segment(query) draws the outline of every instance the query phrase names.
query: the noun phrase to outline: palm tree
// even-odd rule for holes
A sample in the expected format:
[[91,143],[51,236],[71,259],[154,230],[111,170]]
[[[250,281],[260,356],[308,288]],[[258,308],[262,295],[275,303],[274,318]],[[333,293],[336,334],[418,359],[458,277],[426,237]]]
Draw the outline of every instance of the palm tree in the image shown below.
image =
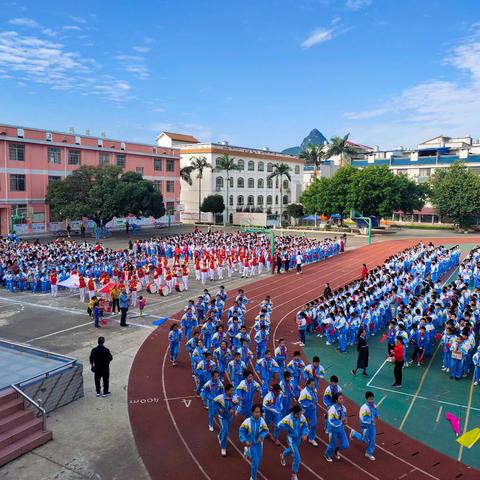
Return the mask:
[[315,145],[310,143],[299,155],[299,157],[305,160],[305,165],[310,165],[310,164],[314,166],[314,170],[313,175],[315,179],[318,174],[318,168],[324,163],[325,157],[325,153],[323,150],[323,145]]
[[343,166],[351,163],[351,157],[355,155],[356,151],[354,147],[348,142],[349,134],[348,132],[344,137],[335,136],[331,138],[331,142],[328,146],[325,154],[326,158],[330,158],[334,156],[340,156],[340,164]]
[[212,165],[208,163],[207,159],[203,155],[198,157],[191,157],[190,159],[191,165],[183,167],[180,171],[180,177],[190,185],[193,183],[191,175],[194,171],[198,171],[196,177],[199,181],[199,195],[198,202],[199,200],[198,211],[198,221],[201,222],[201,184],[203,177],[203,173],[205,169],[209,168],[213,171]]
[[230,172],[240,170],[240,168],[235,162],[235,158],[231,157],[227,154],[224,154],[216,159],[216,170],[221,171],[225,171],[226,173],[227,184],[226,207],[226,218],[224,224],[229,223],[229,192],[230,176]]
[[277,163],[273,165],[273,171],[268,175],[267,180],[270,180],[276,178],[280,179],[280,220],[282,224],[283,204],[283,179],[284,175],[290,182],[291,180],[290,169],[289,165],[283,163]]

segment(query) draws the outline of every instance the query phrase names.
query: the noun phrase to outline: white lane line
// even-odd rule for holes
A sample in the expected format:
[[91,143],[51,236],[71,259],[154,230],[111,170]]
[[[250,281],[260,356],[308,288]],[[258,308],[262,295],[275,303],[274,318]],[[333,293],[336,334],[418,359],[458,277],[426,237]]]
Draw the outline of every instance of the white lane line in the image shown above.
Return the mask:
[[76,329],[81,328],[85,326],[92,325],[92,321],[78,325],[65,329],[58,331],[45,335],[33,338],[26,341],[26,343],[28,343],[46,338],[62,333]]
[[86,315],[86,313],[79,310],[61,307],[58,307],[50,305],[45,305],[28,302],[1,297],[0,302],[4,302],[21,305],[30,307],[35,308],[35,307],[53,310],[55,311],[59,311],[63,313],[70,313],[80,315]]
[[175,397],[165,398],[162,400],[167,401],[181,400],[185,399],[196,398],[200,399],[200,397],[196,395],[186,395],[188,396],[179,397]]
[[435,423],[438,423],[440,419],[443,408],[443,406],[440,406],[438,412]]
[[382,369],[386,363],[387,363],[388,359],[385,359],[383,363],[380,366],[375,373],[367,383],[366,387],[367,386],[371,386],[371,384],[375,378]]
[[377,405],[377,407],[381,405],[384,400],[386,399],[388,395],[384,395],[376,405]]

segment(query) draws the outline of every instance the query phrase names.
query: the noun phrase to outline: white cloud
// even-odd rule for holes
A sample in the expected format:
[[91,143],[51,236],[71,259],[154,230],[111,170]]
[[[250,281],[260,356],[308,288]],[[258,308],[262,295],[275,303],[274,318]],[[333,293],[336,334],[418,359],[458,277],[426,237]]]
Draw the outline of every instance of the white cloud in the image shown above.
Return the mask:
[[163,113],[165,111],[164,108],[158,107],[159,108],[155,108],[154,111],[158,113]]
[[145,80],[149,78],[149,71],[144,57],[140,56],[130,55],[118,55],[114,58],[119,61],[123,69],[130,73],[134,74],[138,79]]
[[333,39],[333,29],[328,29],[320,28],[315,30],[302,42],[301,46],[307,49],[313,46]]
[[133,49],[134,50],[137,52],[142,53],[146,53],[150,51],[151,49],[150,47],[146,46],[134,46]]
[[101,95],[108,99],[117,102],[126,98],[131,87],[128,82],[103,75],[99,71],[99,67],[94,59],[82,57],[77,53],[69,50],[61,43],[37,36],[23,35],[13,31],[0,32],[0,68],[4,74],[14,76],[16,80],[22,83],[34,83],[44,85],[52,89],[82,93],[88,95]]
[[373,0],[346,0],[346,7],[354,11],[357,11],[367,7],[371,5],[372,1]]
[[12,25],[25,27],[36,28],[40,27],[40,26],[35,20],[28,18],[15,18],[8,21],[8,23]]
[[80,27],[76,25],[67,25],[62,27],[62,29],[66,31],[80,31],[82,30],[81,27]]
[[87,23],[87,20],[85,18],[76,16],[70,16],[70,19],[74,22],[79,23],[83,23],[81,24]]
[[434,79],[412,86],[375,108],[361,112],[351,112],[344,115],[351,120],[370,120],[368,125],[357,124],[356,130],[364,128],[371,131],[376,128],[383,130],[387,125],[394,136],[396,131],[401,131],[405,138],[400,139],[404,143],[412,143],[434,134],[464,135],[468,133],[476,134],[480,133],[480,69],[480,40],[478,36],[473,36],[452,50],[446,57],[444,61],[446,65],[462,71],[465,75],[462,80],[452,81]]

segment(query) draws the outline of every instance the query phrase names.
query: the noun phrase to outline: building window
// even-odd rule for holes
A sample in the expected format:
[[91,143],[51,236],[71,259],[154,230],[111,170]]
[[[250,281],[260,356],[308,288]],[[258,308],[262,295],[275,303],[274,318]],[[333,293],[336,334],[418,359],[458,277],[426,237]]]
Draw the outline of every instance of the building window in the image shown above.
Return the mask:
[[223,177],[216,177],[216,191],[220,191],[224,186],[224,181]]
[[419,176],[424,177],[426,177],[431,175],[431,168],[420,168],[419,171]]
[[254,161],[248,161],[248,171],[253,171],[255,170],[255,166]]
[[267,179],[267,188],[272,189],[273,187],[273,179]]
[[174,188],[175,182],[173,181],[167,180],[166,183],[166,192],[169,193],[174,193],[175,189]]
[[125,168],[126,166],[126,155],[124,154],[116,154],[116,165],[121,168]]
[[287,179],[286,179],[284,180],[283,181],[283,189],[288,189],[289,187],[289,183]]
[[259,163],[258,161],[258,165],[257,168],[259,172],[264,172],[264,162],[260,161]]
[[271,195],[267,195],[266,200],[267,205],[272,205],[272,200],[273,200]]
[[99,165],[104,166],[109,165],[110,161],[110,155],[109,153],[101,152],[99,155]]
[[244,179],[241,177],[237,179],[237,188],[244,188]]
[[[175,203],[171,201],[167,201],[165,206],[166,208],[166,213],[170,215],[173,215],[175,210]],[[168,185],[168,180],[167,183]]]
[[25,191],[25,175],[23,174],[11,174],[10,177],[10,190],[13,191]]
[[154,158],[154,170],[157,171],[161,171],[162,169],[162,159],[160,158]]
[[229,206],[233,206],[234,202],[234,198],[233,195],[230,195],[229,200]]
[[275,188],[279,189],[277,188],[279,188],[279,183],[278,176],[275,180]]
[[243,159],[239,159],[237,162],[238,169],[241,171],[245,170],[244,169],[244,161]]
[[273,165],[270,161],[267,165],[267,172],[271,173],[272,171],[273,173]]
[[237,198],[237,206],[243,206],[244,204],[244,197],[241,195],[240,194]]
[[254,188],[255,186],[255,182],[253,178],[248,178],[248,181],[247,182],[248,188]]
[[299,165],[295,165],[295,169],[294,170],[295,174],[298,174],[296,175],[300,174],[300,167]]
[[275,205],[278,205],[279,201],[278,203],[278,195],[275,195]]
[[263,178],[259,178],[257,182],[257,185],[259,189],[263,189],[264,187],[264,180]]
[[215,166],[218,167],[220,167],[221,163],[221,157],[217,157],[215,162]]
[[174,160],[172,159],[167,159],[166,162],[166,171],[169,172],[173,172],[174,170]]
[[153,181],[153,187],[156,191],[161,192],[162,190],[162,182],[160,180],[157,180]]
[[141,174],[143,177],[144,171],[144,167],[136,167],[136,173]]
[[25,159],[25,145],[23,144],[15,144],[15,143],[9,145],[9,159],[13,161],[24,161]]
[[234,181],[233,177],[231,177],[229,178],[230,188],[233,188],[234,186]]
[[81,161],[81,152],[78,150],[69,150],[68,153],[68,164],[71,165],[80,165]]
[[48,176],[48,185],[50,185],[61,180],[61,176]]
[[259,195],[257,198],[257,205],[259,206],[263,206],[263,201],[264,199],[262,195]]
[[48,159],[48,163],[53,164],[61,164],[61,152],[60,148],[54,147],[48,147],[48,154],[47,152]]
[[288,203],[288,197],[289,196],[285,195],[283,197],[283,205],[287,205]]
[[251,195],[250,194],[247,198],[247,205],[249,206],[253,206],[254,204],[254,197]]
[[24,129],[22,128],[17,128],[17,137],[22,138],[24,137]]

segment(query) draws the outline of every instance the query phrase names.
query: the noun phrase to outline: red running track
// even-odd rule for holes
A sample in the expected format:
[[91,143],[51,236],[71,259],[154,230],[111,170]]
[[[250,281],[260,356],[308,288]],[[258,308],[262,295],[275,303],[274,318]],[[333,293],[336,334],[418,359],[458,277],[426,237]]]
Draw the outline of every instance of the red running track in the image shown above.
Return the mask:
[[[235,480],[249,478],[249,464],[242,454],[242,446],[238,439],[238,428],[242,419],[236,418],[232,423],[226,459],[220,456],[216,434],[208,431],[207,415],[199,398],[195,395],[188,354],[182,346],[177,367],[172,367],[168,360],[168,345],[167,336],[172,320],[153,331],[138,351],[131,369],[128,388],[129,414],[132,428],[139,452],[153,480],[168,479]],[[363,480],[421,480],[480,479],[480,473],[436,451],[382,422],[378,424],[376,461],[372,462],[364,457],[364,447],[354,441],[339,461],[329,464],[323,458],[326,437],[322,432],[323,405],[319,404],[318,449],[303,443],[300,450],[302,461],[299,476],[302,480],[350,479]],[[301,305],[320,295],[325,282],[329,282],[334,289],[358,278],[362,262],[371,268],[382,263],[389,256],[417,243],[420,239],[390,241],[360,248],[306,267],[303,275],[288,274],[272,276],[245,286],[244,290],[250,301],[245,323],[251,327],[259,305],[266,295],[271,295],[274,304],[270,343],[284,336],[290,353],[299,347],[292,344],[297,340],[296,325],[292,321],[293,315]],[[264,445],[264,454],[258,477],[263,480],[291,478],[290,462],[285,469],[279,465],[280,448],[267,438]],[[354,429],[358,427],[358,407],[348,399],[346,403],[350,423]],[[425,242],[452,243],[452,239],[424,239]],[[473,243],[471,238],[462,243]],[[236,292],[229,292],[231,298]],[[180,312],[173,318],[180,318]]]

